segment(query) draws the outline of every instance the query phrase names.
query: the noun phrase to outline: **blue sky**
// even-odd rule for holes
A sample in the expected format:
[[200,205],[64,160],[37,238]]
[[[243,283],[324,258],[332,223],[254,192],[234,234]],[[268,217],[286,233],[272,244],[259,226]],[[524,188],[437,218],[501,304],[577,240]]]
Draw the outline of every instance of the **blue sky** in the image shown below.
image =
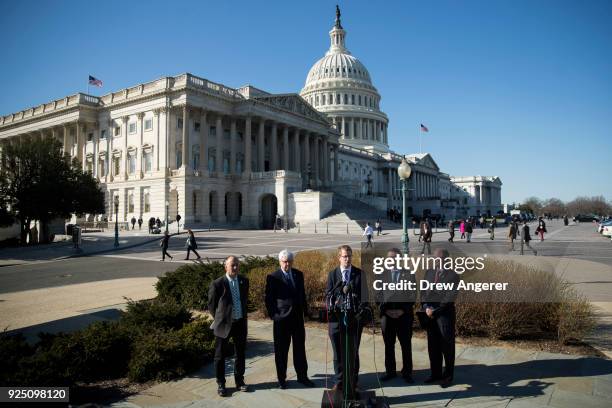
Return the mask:
[[[366,65],[382,97],[381,108],[388,114],[390,145],[399,153],[419,152],[419,123],[425,123],[431,131],[423,137],[423,150],[431,153],[442,170],[452,175],[497,175],[503,180],[502,201],[519,201],[531,195],[569,200],[579,195],[602,195],[612,200],[612,1],[515,0],[509,1],[339,1],[349,50]],[[86,89],[88,74],[103,80],[105,87],[91,92],[98,95],[165,76],[188,72],[234,87],[248,83],[271,92],[299,92],[311,65],[323,55],[329,46],[328,32],[333,25],[335,1],[178,1],[118,2],[69,1],[1,2],[0,33],[3,45],[0,54],[0,114],[8,114]]]

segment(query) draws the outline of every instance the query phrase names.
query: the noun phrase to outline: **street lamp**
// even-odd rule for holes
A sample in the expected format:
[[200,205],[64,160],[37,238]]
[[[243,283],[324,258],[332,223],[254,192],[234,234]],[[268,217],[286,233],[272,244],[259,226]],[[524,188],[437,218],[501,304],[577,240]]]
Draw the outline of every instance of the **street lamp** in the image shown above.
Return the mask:
[[403,224],[403,230],[402,241],[404,253],[407,255],[409,251],[409,238],[407,230],[407,219],[406,194],[408,181],[410,177],[411,173],[411,168],[404,157],[401,163],[397,170],[399,177],[402,182],[402,190],[403,208],[402,212]]
[[114,247],[118,247],[119,245],[119,238],[118,221],[118,217],[119,197],[117,196],[114,197],[115,218],[115,234]]
[[168,216],[169,206],[169,202],[167,199],[165,202],[165,231],[168,232]]

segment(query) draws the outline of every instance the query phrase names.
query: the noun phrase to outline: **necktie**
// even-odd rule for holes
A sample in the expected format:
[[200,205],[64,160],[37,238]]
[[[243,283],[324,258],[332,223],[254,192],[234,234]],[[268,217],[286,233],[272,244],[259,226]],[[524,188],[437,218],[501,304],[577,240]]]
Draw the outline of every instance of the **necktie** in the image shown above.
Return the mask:
[[398,283],[399,277],[399,271],[393,271],[393,279],[394,283]]
[[348,270],[343,270],[343,283],[347,283],[348,281]]
[[286,272],[288,273],[285,273],[285,277],[288,284],[291,288],[295,288],[292,277],[290,272]]
[[435,275],[434,283],[437,283],[439,279],[440,275],[440,271],[438,270],[436,270]]

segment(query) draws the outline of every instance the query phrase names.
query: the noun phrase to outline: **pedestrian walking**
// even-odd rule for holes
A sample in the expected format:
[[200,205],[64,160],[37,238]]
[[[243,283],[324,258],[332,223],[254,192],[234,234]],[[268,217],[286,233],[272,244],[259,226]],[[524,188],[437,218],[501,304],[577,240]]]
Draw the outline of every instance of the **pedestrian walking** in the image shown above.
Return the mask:
[[518,233],[518,228],[516,223],[515,222],[511,222],[509,226],[508,238],[510,242],[510,251],[514,251],[514,241],[517,237]]
[[569,222],[568,216],[566,215],[564,215],[563,220],[565,226],[568,226]]
[[493,217],[490,223],[489,229],[490,237],[491,240],[494,240],[495,232],[497,221],[495,217]]
[[375,224],[375,227],[377,232],[377,236],[380,236],[382,233],[382,225],[380,219],[378,219]]
[[160,218],[159,220],[159,216],[157,219],[156,217],[155,224],[157,228],[161,228],[161,224],[162,225]]
[[537,251],[531,247],[529,243],[530,243],[531,239],[529,226],[528,225],[526,220],[522,228],[523,232],[522,231],[521,250],[521,255],[523,255],[523,244],[529,248],[533,253],[535,255],[537,255]]
[[453,220],[450,220],[448,224],[448,228],[449,236],[448,241],[452,243],[454,240],[455,231],[454,222]]
[[136,218],[133,216],[131,219],[132,230],[134,230],[136,222]]
[[536,229],[536,235],[537,233],[540,237],[540,241],[544,241],[544,233],[547,233],[546,224],[543,218],[544,217],[539,217],[539,221],[538,226]]
[[141,225],[142,227],[143,221],[142,216],[139,216],[138,221],[137,221],[139,226],[139,230],[141,230]]
[[373,228],[368,224],[370,223],[366,223],[366,227],[364,229],[363,236],[365,236],[367,237],[367,241],[366,248],[369,247],[373,247],[372,242],[373,232]]
[[160,245],[162,253],[162,259],[159,261],[165,261],[165,257],[167,256],[172,260],[174,259],[173,258],[167,251],[169,243],[170,236],[168,232],[169,231],[165,231],[164,235],[160,241]]
[[461,234],[460,239],[465,239],[465,220],[461,220],[459,227],[459,229]]
[[151,234],[155,225],[155,218],[153,217],[151,217],[148,222],[149,234]]
[[421,242],[423,238],[424,234],[425,222],[424,220],[421,220],[419,226],[420,232],[418,242]]
[[473,226],[471,222],[469,220],[465,225],[465,231],[468,244],[469,243],[471,242],[471,238],[473,231]]
[[421,251],[421,255],[425,253],[425,248],[427,248],[428,254],[429,255],[431,255],[431,245],[430,245],[432,238],[432,229],[430,224],[426,222],[425,224],[424,222],[424,230],[422,238],[423,238],[423,246]]
[[192,231],[193,230],[188,229],[188,236],[186,241],[187,253],[185,260],[189,260],[190,252],[192,252],[197,256],[197,260],[201,259],[201,258],[198,252],[196,251],[197,247],[197,243],[194,235]]

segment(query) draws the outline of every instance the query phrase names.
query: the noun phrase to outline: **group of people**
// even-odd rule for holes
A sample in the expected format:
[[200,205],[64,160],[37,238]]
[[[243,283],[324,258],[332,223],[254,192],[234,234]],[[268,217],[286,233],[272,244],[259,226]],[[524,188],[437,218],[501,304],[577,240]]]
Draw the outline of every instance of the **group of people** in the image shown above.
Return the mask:
[[[198,248],[196,239],[192,230],[188,228],[187,234],[187,238],[185,244],[187,251],[186,257],[184,260],[190,260],[190,254],[192,251],[197,258],[195,259],[200,261],[201,257],[197,251],[197,247]],[[166,230],[163,235],[162,239],[160,241],[159,246],[161,247],[161,251],[162,259],[159,261],[165,261],[165,257],[168,256],[173,261],[173,257],[167,252],[169,246],[170,236],[169,232]]]
[[[298,382],[307,387],[316,386],[308,376],[308,367],[305,348],[306,336],[303,318],[309,314],[304,282],[304,273],[293,267],[294,254],[285,249],[278,254],[279,268],[266,277],[265,302],[267,314],[273,322],[273,336],[276,372],[279,389],[286,389],[289,385],[287,381],[287,369],[289,348],[293,342],[293,362]],[[225,361],[230,353],[228,349],[231,340],[234,350],[234,379],[237,390],[248,391],[249,387],[245,381],[245,352],[247,345],[247,308],[249,288],[249,280],[240,273],[240,262],[236,256],[228,256],[224,262],[225,274],[211,283],[208,294],[208,309],[214,319],[212,327],[215,337],[214,365],[219,396],[227,396],[225,372]],[[328,334],[333,351],[334,381],[333,390],[346,391],[348,386],[352,391],[359,391],[359,347],[363,329],[370,321],[367,311],[371,313],[366,286],[362,286],[363,272],[352,264],[352,248],[347,245],[341,245],[337,252],[338,265],[328,273],[325,296],[329,315],[330,306],[336,305],[350,292],[353,309],[359,312],[355,330],[347,332],[346,319],[328,317]],[[444,294],[431,290],[421,292],[421,306],[418,312],[420,324],[427,329],[429,358],[431,366],[431,374],[425,383],[439,383],[445,387],[453,382],[455,353],[455,319],[454,292]],[[380,380],[387,381],[396,377],[395,342],[399,340],[402,352],[402,367],[400,374],[407,383],[413,383],[412,349],[411,344],[415,299],[399,299],[396,294],[402,291],[380,293],[375,300],[379,306],[383,338],[385,345],[385,373]],[[458,275],[452,270],[428,270],[424,278],[433,283],[458,282]],[[406,271],[386,270],[384,280],[389,283],[416,278]],[[354,358],[348,359],[342,357],[349,339],[345,336],[349,336],[354,346]],[[450,256],[446,250],[439,248],[434,251],[434,256],[444,259]],[[393,258],[400,253],[400,249],[393,249],[386,255]],[[344,361],[351,366],[345,367]]]

